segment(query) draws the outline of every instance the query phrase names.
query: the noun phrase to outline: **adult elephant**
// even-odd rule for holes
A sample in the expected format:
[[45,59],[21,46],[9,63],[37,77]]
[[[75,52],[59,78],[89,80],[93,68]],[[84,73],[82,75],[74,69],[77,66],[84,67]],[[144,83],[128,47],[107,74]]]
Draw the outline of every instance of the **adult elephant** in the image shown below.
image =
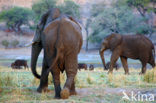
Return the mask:
[[[31,58],[31,68],[32,72],[36,78],[40,79],[40,84],[37,90],[39,92],[46,91],[48,86],[48,76],[49,72],[51,72],[53,77],[55,89],[55,98],[61,98],[65,99],[69,97],[69,95],[73,95],[76,94],[75,87],[74,78],[77,73],[77,69],[78,63],[77,58],[81,48],[82,44],[82,39],[81,28],[79,24],[71,17],[65,16],[66,15],[61,15],[59,9],[50,9],[48,12],[43,15],[40,22],[37,27],[35,35],[33,40]],[[42,48],[43,48],[44,52],[43,62],[41,76],[36,72],[36,66],[37,60]],[[61,90],[60,83],[60,70],[61,72],[65,71],[67,76],[67,79],[65,84],[63,90]]]
[[146,37],[142,35],[123,35],[112,33],[112,34],[106,37],[102,42],[101,47],[99,52],[103,63],[104,68],[106,69],[106,66],[104,56],[104,51],[108,49],[110,49],[112,52],[111,59],[110,68],[108,73],[112,73],[113,71],[113,65],[115,64],[119,57],[120,57],[121,61],[125,71],[125,74],[129,74],[128,66],[127,62],[127,58],[135,59],[139,59],[141,61],[142,65],[142,72],[141,70],[140,74],[144,74],[146,71],[146,64],[148,63],[152,65],[153,68],[155,65],[155,58],[154,60],[155,55],[155,51],[154,46],[150,40]]

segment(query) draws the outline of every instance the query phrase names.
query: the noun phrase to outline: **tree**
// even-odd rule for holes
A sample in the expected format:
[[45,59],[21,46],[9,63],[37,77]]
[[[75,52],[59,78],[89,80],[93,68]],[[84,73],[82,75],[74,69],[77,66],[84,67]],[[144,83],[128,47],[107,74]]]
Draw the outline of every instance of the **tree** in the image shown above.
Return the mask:
[[48,9],[57,7],[56,6],[56,4],[57,0],[38,0],[35,2],[34,3],[32,6],[32,9],[34,13],[34,17],[33,15],[34,19],[34,22],[37,23],[38,23],[38,22],[43,14],[48,11]]
[[0,14],[0,19],[1,21],[5,21],[8,28],[13,30],[16,31],[21,31],[21,28],[20,28],[23,24],[28,25],[29,19],[30,21],[31,14],[31,10],[27,9],[28,8],[18,7],[14,7],[12,8],[11,8],[7,10],[2,11]]
[[155,4],[156,4],[156,0],[127,0],[128,5],[131,7],[132,7],[136,8],[141,15],[141,16],[145,17],[145,16],[147,12],[151,12],[151,11],[155,13],[156,13],[156,9]]
[[123,2],[119,2],[125,5],[119,5],[118,2],[111,2],[113,3],[109,6],[106,5],[102,3],[93,5],[92,14],[92,24],[91,22],[92,33],[90,37],[89,36],[89,40],[93,42],[100,43],[103,38],[113,32],[123,34],[134,33],[132,34],[138,33],[143,34],[147,34],[148,30],[148,25],[147,25],[143,22],[144,20],[144,18],[138,15],[136,15],[134,14],[132,9],[126,5],[124,4],[127,4]]
[[79,18],[80,16],[79,9],[79,5],[74,2],[75,1],[70,0],[66,0],[61,4],[57,5],[57,0],[39,0],[32,5],[32,9],[34,12],[34,19],[35,23],[37,23],[43,14],[49,10],[47,9],[54,8],[58,8],[60,9],[62,13],[73,16],[74,17],[75,17]]
[[151,24],[149,21],[154,18],[151,16],[153,16],[151,12],[155,13],[156,15],[156,10],[155,3],[156,5],[156,0],[127,0],[127,4],[131,7],[134,8],[138,9],[137,10],[140,14],[145,20],[145,23],[149,26],[148,33],[149,31],[149,36],[151,36],[153,34],[154,30],[153,21]]
[[62,13],[70,15],[76,18],[80,18],[80,14],[79,10],[80,6],[73,1],[71,0],[65,0],[63,4],[59,5],[58,8],[60,8],[60,9]]

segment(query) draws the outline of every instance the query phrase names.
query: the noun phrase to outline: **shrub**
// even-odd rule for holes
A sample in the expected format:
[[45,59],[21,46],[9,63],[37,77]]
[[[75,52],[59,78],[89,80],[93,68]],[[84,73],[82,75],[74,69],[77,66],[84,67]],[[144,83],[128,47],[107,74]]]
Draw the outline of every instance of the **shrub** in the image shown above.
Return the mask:
[[6,48],[8,48],[9,44],[8,40],[4,40],[0,43]]
[[15,81],[13,79],[15,78],[14,75],[13,76],[10,72],[9,74],[2,74],[4,75],[0,74],[0,88],[5,87],[16,87],[17,85]]
[[148,83],[156,83],[156,68],[155,68],[151,70],[148,70],[144,76],[144,81]]
[[19,44],[19,41],[17,40],[13,40],[11,43],[11,44],[14,48],[18,46],[17,45]]
[[18,7],[14,7],[12,8],[11,8],[7,10],[3,10],[0,14],[0,19],[1,21],[5,21],[8,28],[13,30],[16,31],[20,31],[20,27],[24,24],[28,25],[28,21],[29,21],[32,14],[31,15],[31,10],[27,9],[28,8]]

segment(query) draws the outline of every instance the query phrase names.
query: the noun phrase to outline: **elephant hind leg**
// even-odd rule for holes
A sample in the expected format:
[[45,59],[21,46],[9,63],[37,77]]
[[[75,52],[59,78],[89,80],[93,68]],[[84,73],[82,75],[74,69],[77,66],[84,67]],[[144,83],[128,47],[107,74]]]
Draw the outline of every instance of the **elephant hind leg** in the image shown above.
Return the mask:
[[55,90],[55,98],[58,98],[59,100],[60,96],[61,89],[60,82],[60,70],[56,65],[55,68],[52,69],[51,73],[53,77],[54,84]]
[[146,72],[146,66],[147,62],[145,60],[141,60],[142,65],[142,69],[140,73],[138,74],[145,74]]
[[77,93],[75,89],[75,82],[74,80],[71,86],[70,93],[70,95],[76,95]]
[[[75,54],[71,55],[68,55],[66,59],[64,60],[66,60],[65,63],[65,69],[67,77],[66,82],[62,91],[61,92],[61,98],[63,99],[67,99],[69,97],[71,89],[75,89],[75,87],[73,84],[74,83],[74,79],[77,73],[77,65],[78,67],[77,59],[77,55]],[[72,87],[73,85],[74,87]]]
[[[148,63],[154,68],[155,66],[155,59],[154,55],[151,55]],[[152,54],[152,53],[151,52],[151,54]]]

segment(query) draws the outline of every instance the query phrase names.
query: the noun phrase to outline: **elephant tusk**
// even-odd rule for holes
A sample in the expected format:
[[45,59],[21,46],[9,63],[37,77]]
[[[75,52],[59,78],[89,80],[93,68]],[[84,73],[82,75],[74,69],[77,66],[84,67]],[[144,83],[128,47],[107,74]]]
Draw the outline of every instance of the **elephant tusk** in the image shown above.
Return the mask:
[[28,43],[23,47],[29,47],[35,43],[36,42],[30,42],[32,43]]

